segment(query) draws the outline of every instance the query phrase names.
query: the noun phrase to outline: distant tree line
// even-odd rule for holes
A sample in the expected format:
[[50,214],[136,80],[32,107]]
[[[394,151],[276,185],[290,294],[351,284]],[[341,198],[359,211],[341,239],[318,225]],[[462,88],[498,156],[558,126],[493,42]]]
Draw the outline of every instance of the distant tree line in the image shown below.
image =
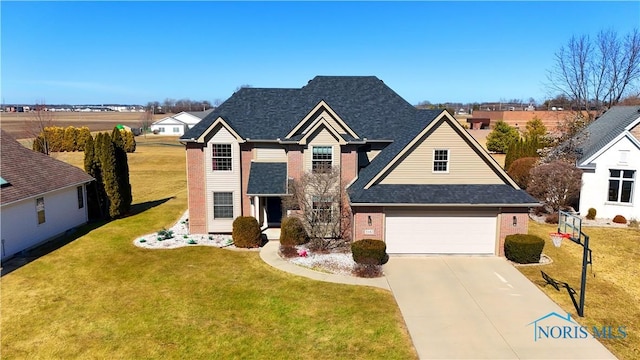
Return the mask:
[[[46,126],[35,138],[32,145],[33,150],[47,155],[52,152],[66,152],[85,151],[85,147],[88,140],[92,135],[88,127],[84,127],[78,128],[71,126],[65,128],[56,126]],[[123,139],[125,151],[129,153],[134,152],[136,148],[136,142],[133,133],[130,131],[119,130]]]
[[94,139],[91,135],[85,144],[84,168],[86,172],[96,180],[87,187],[87,201],[90,219],[118,218],[123,216],[130,211],[132,200],[132,191],[129,179],[129,171],[127,153],[125,149],[125,142],[122,136],[122,131],[116,127],[111,134],[106,133],[98,133]]
[[168,98],[161,102],[157,101],[148,102],[145,109],[153,114],[176,113],[194,111],[204,111],[213,108],[221,102],[217,99],[213,104],[207,100],[203,100],[199,101],[187,99],[183,99],[177,100]]

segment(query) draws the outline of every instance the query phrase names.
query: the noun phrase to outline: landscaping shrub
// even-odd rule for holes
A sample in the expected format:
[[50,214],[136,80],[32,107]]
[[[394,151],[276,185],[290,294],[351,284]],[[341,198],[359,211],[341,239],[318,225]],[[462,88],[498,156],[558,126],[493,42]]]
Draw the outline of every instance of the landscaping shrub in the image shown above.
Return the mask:
[[594,220],[597,212],[595,208],[589,208],[586,217],[589,220]]
[[629,222],[628,226],[631,228],[635,228],[636,229],[640,228],[640,222],[638,220],[634,219],[630,219]]
[[545,222],[549,224],[558,224],[559,220],[559,213],[555,212],[557,213],[548,214],[545,219]]
[[536,165],[540,158],[534,157],[524,157],[516,160],[512,162],[507,171],[508,175],[517,183],[520,188],[525,189],[527,188],[529,180],[529,175],[532,168]]
[[612,221],[615,223],[622,224],[626,224],[627,222],[626,218],[624,216],[620,215],[616,215],[613,219]]
[[309,237],[304,226],[302,222],[299,218],[295,217],[287,217],[282,220],[281,224],[280,243],[283,246],[292,246],[305,244],[309,241]]
[[292,246],[281,246],[280,249],[280,253],[282,257],[287,258],[291,258],[298,257],[299,255],[296,248]]
[[233,221],[232,228],[232,237],[236,247],[245,248],[255,248],[260,246],[261,240],[261,231],[258,222],[255,217],[247,216],[242,216],[237,218]]
[[353,259],[356,263],[368,265],[382,265],[388,261],[388,255],[386,252],[386,245],[383,241],[374,239],[363,239],[352,243],[351,247]]
[[504,245],[504,249],[506,258],[514,262],[521,264],[538,263],[545,243],[543,239],[535,235],[523,234],[514,234],[506,236]]
[[357,263],[354,267],[353,274],[358,277],[367,278],[372,278],[379,277],[383,276],[382,265],[373,265],[361,264]]

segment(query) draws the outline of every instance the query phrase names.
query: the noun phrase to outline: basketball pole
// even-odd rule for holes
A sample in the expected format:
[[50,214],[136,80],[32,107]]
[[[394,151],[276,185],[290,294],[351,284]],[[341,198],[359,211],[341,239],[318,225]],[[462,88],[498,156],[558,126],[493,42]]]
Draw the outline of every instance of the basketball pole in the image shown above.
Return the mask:
[[[589,248],[589,236],[581,231],[581,223],[576,227],[574,221],[569,225],[567,222],[567,218],[575,219],[576,217],[564,211],[559,211],[559,219],[557,232],[567,234],[567,227],[571,229],[571,234],[568,238],[575,243],[580,244],[583,248],[583,254],[581,276],[581,281],[579,303],[576,303],[575,299],[572,293],[570,291],[569,293],[579,316],[584,317],[585,298],[587,274],[587,265],[592,264],[591,251]],[[565,226],[561,230],[561,224]],[[580,240],[584,237],[584,242]],[[575,236],[577,233],[577,239]]]

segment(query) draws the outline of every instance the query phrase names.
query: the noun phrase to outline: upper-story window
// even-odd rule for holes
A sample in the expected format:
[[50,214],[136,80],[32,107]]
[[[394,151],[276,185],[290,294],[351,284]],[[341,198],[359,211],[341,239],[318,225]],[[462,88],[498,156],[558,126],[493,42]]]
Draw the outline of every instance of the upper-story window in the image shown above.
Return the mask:
[[435,149],[433,155],[433,172],[443,172],[445,173],[449,171],[449,166],[448,168],[449,160],[449,150],[445,149]]
[[217,171],[232,171],[232,157],[231,144],[212,144],[212,170]]
[[332,146],[312,146],[312,172],[322,172],[330,170],[332,165]]
[[608,201],[626,203],[631,203],[633,192],[635,174],[635,170],[624,170],[610,169],[608,196]]

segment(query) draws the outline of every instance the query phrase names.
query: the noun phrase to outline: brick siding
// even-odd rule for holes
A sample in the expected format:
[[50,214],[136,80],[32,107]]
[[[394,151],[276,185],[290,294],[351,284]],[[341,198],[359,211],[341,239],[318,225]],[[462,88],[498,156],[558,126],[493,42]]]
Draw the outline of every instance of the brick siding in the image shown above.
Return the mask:
[[288,177],[298,180],[301,178],[304,171],[303,166],[303,155],[301,146],[290,146],[287,153],[288,157]]
[[207,233],[206,210],[206,192],[205,180],[204,145],[195,143],[186,143],[186,150],[187,175],[188,191],[189,225],[189,233],[200,234]]
[[357,150],[355,146],[342,146],[341,149],[341,182],[345,184],[349,184],[352,180],[356,178],[357,174],[358,164],[358,159]]
[[251,212],[251,205],[249,196],[247,194],[249,179],[251,164],[253,157],[253,145],[244,143],[240,145],[241,167],[241,209],[242,213],[241,216],[254,216]]
[[[367,238],[372,239],[384,240],[384,216],[382,207],[353,207],[353,213],[354,241],[365,239]],[[366,234],[364,230],[373,230],[373,234]],[[368,224],[369,217],[371,217],[371,225]]]
[[[500,215],[499,234],[499,244],[498,253],[500,256],[504,256],[504,240],[507,235],[515,234],[520,233],[524,234],[528,233],[528,220],[529,222],[528,212],[511,212],[509,213],[503,213]],[[516,226],[514,226],[514,216],[516,219]]]

